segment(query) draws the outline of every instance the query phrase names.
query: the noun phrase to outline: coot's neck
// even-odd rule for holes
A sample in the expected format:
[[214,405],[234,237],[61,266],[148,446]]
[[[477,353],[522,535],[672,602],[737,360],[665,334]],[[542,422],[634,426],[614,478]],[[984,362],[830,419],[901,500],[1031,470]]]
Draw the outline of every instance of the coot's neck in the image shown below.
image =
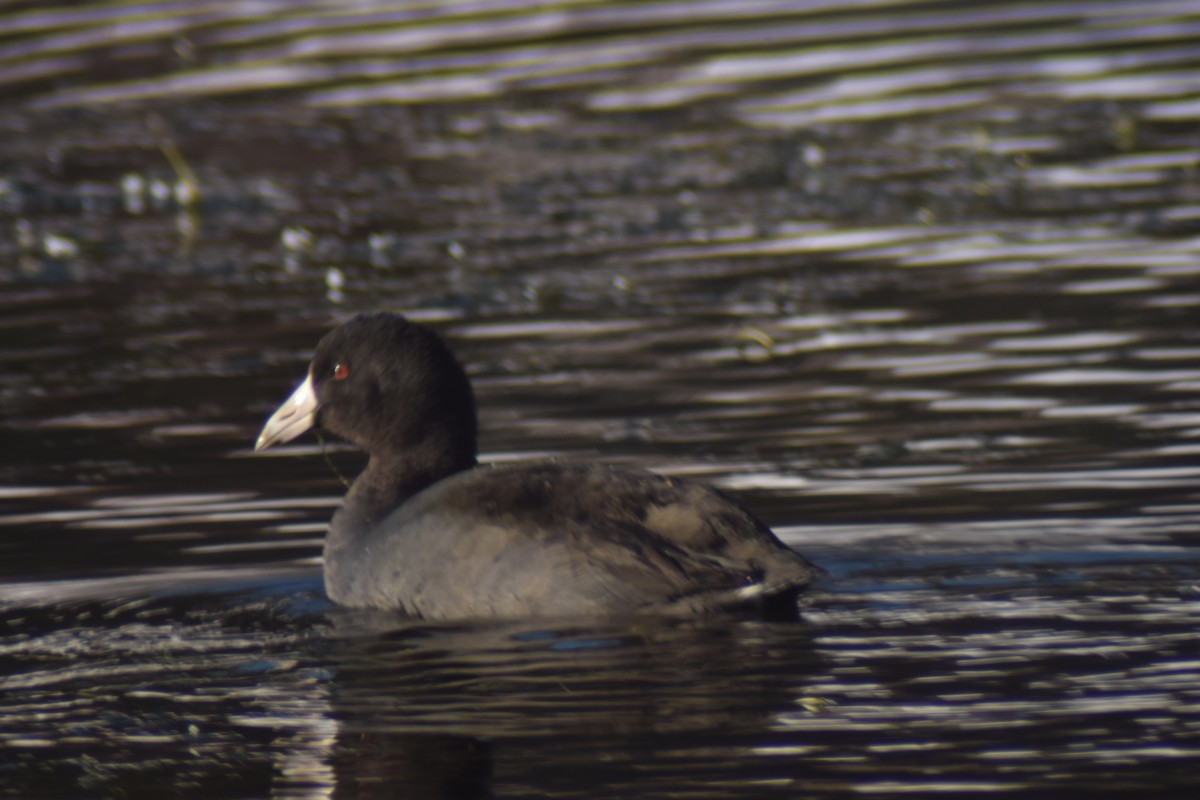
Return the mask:
[[354,482],[344,501],[342,513],[353,518],[354,527],[370,528],[410,498],[434,483],[476,465],[475,454],[456,454],[443,450],[418,447],[401,452],[373,452],[364,470]]

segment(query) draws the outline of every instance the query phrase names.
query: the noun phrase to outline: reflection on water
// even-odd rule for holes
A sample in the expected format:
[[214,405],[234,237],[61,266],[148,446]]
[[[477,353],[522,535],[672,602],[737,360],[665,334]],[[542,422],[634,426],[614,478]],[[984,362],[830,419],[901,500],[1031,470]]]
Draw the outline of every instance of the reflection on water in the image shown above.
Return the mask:
[[[330,796],[366,782],[430,797],[521,796],[530,785],[546,796],[657,794],[685,784],[706,797],[842,796],[846,791],[1125,791],[1144,784],[1150,767],[1161,789],[1194,786],[1194,758],[1200,754],[1200,706],[1193,676],[1198,651],[1196,593],[1177,595],[1162,562],[1146,559],[1135,585],[1127,565],[1077,563],[1066,569],[1019,558],[1000,576],[981,574],[979,565],[910,562],[891,572],[846,564],[842,591],[814,599],[801,626],[719,621],[696,626],[649,621],[544,628],[417,625],[305,603],[319,592],[312,584],[280,584],[265,592],[32,606],[7,611],[4,660],[18,668],[6,677],[0,743],[15,755],[22,797],[70,781],[88,796],[106,796],[113,787],[153,793],[182,785],[292,797]],[[1104,590],[1089,592],[1069,571],[1085,573]],[[883,586],[875,578],[893,582],[908,570],[908,585]],[[240,775],[226,774],[235,752]]]
[[[533,8],[528,3],[7,4],[0,17],[0,427],[0,793],[17,797],[224,796],[776,797],[1191,794],[1200,739],[1197,528],[1200,437],[1200,272],[1197,5],[1193,2],[934,3],[712,2],[623,4],[583,0]],[[623,623],[440,627],[331,609],[320,590],[320,537],[342,491],[329,466],[353,474],[362,458],[341,444],[303,441],[262,457],[250,452],[255,433],[334,320],[373,307],[403,310],[444,332],[477,386],[486,460],[593,456],[698,477],[737,495],[830,574],[805,602],[802,625]]]

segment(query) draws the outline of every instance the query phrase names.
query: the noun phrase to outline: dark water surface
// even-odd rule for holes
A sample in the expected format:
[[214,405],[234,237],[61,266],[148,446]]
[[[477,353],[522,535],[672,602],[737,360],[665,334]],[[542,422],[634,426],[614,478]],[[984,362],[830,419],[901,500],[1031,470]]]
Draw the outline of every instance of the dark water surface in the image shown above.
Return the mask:
[[[12,797],[1010,797],[1193,796],[1200,779],[1200,13],[1196,2],[561,2],[493,2],[3,4],[0,23],[0,794]],[[259,457],[250,451],[259,425],[302,375],[313,344],[338,318],[383,307],[430,322],[453,342],[477,384],[485,460],[570,456],[622,461],[710,481],[736,495],[829,573],[807,598],[797,626],[744,621],[433,625],[333,608],[320,589],[320,539],[343,490],[311,438]],[[331,442],[336,468],[352,474],[361,457]]]

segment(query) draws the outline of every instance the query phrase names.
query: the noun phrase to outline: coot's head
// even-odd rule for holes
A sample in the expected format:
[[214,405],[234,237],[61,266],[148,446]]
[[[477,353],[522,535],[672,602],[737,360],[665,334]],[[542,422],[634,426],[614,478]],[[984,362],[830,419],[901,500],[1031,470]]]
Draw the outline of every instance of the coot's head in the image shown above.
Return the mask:
[[318,344],[306,379],[267,421],[256,444],[256,451],[290,440],[315,425],[356,444],[375,456],[390,458],[405,453],[426,453],[459,469],[474,462],[476,450],[476,413],[472,390],[466,374],[444,342],[432,331],[389,312],[357,316],[327,334]]

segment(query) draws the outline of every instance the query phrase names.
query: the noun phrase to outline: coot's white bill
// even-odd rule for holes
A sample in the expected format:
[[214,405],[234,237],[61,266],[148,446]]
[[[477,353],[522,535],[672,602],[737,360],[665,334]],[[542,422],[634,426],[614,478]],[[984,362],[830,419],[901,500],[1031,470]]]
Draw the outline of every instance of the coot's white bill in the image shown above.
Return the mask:
[[272,415],[265,424],[256,442],[255,451],[259,452],[273,445],[290,441],[311,428],[314,423],[314,414],[319,404],[314,389],[311,369],[307,377]]

